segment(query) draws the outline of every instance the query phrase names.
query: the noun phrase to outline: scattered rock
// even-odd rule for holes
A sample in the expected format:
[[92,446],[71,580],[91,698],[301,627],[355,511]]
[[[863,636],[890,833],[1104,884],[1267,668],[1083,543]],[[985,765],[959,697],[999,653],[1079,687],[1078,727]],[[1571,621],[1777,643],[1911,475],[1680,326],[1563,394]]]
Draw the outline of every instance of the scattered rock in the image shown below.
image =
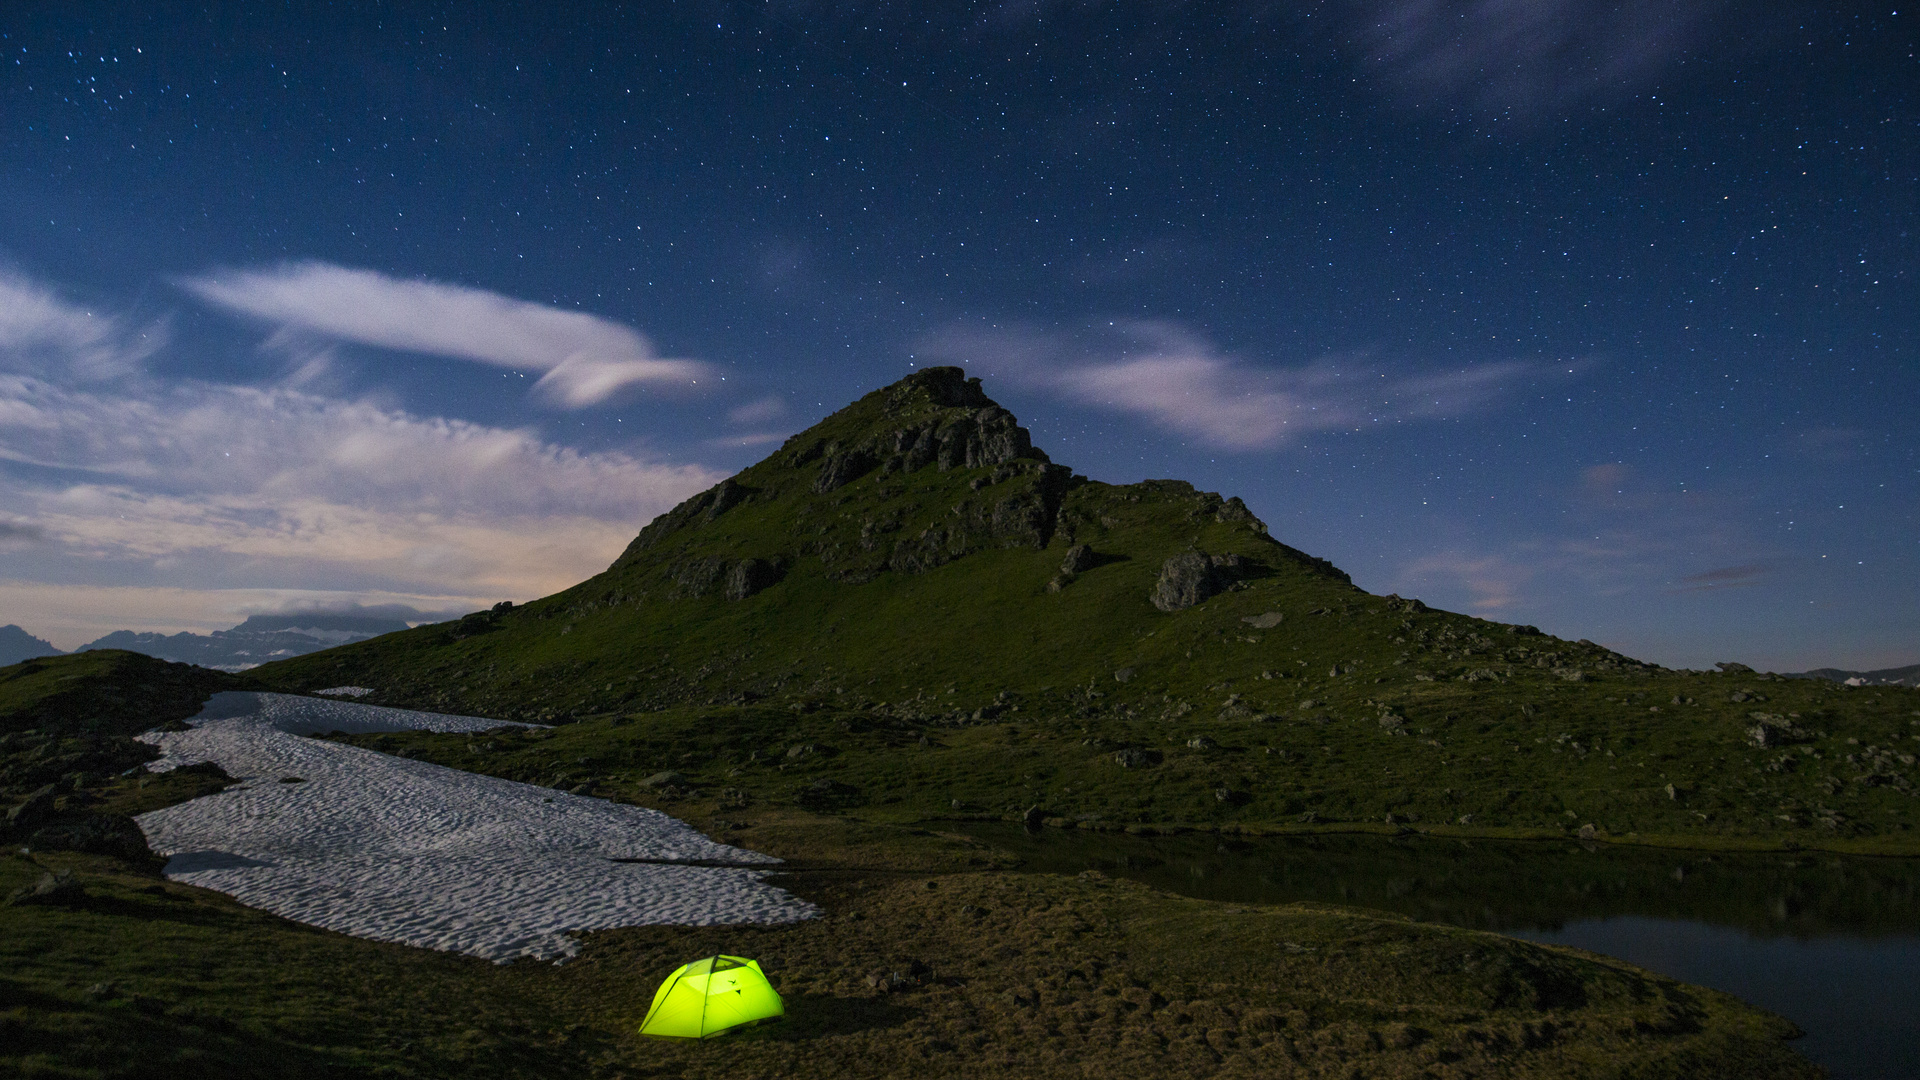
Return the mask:
[[1584,841],[1593,841],[1597,836],[1597,830],[1595,825],[1590,823],[1582,825],[1578,832],[1578,838]]
[[1125,667],[1116,670],[1113,674],[1115,681],[1123,684],[1129,682],[1134,677],[1135,669],[1130,667]]
[[1405,722],[1404,718],[1389,713],[1379,717],[1378,726],[1383,730],[1391,734],[1405,734]]
[[1284,619],[1284,614],[1277,611],[1270,611],[1254,616],[1243,617],[1241,621],[1257,629],[1270,629],[1280,624]]
[[675,771],[669,770],[654,774],[641,781],[641,786],[649,788],[684,787],[687,783],[687,778],[682,774]]
[[1040,805],[1036,804],[1029,807],[1023,815],[1022,822],[1025,828],[1031,831],[1041,828],[1046,818],[1045,814]]
[[1138,748],[1126,748],[1115,753],[1114,760],[1123,768],[1137,768],[1150,766],[1155,763],[1155,756],[1152,752]]
[[1461,826],[1468,826],[1472,824],[1474,820],[1474,815],[1470,813],[1459,816],[1456,823]]
[[1215,748],[1218,744],[1210,738],[1203,735],[1192,737],[1186,744],[1188,748],[1200,750],[1207,750]]
[[1747,665],[1735,662],[1716,662],[1715,667],[1721,671],[1727,673],[1751,673],[1754,669]]
[[35,884],[16,891],[8,900],[9,905],[70,905],[85,899],[85,890],[69,871],[64,871],[44,873]]
[[1749,717],[1756,722],[1745,731],[1752,746],[1759,748],[1767,748],[1807,741],[1814,737],[1812,733],[1796,725],[1786,716],[1762,712],[1752,712]]

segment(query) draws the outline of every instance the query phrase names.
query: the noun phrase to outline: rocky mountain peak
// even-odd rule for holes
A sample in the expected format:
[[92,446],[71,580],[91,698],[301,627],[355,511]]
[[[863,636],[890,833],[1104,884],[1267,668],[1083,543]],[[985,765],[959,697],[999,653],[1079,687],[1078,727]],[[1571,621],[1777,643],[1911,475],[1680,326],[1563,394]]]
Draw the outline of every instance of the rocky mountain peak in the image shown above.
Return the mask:
[[[872,480],[858,492],[857,535],[841,542],[832,523],[816,523],[805,529],[814,539],[801,539],[788,528],[777,529],[777,539],[790,550],[751,553],[754,570],[736,583],[742,561],[723,557],[700,559],[692,591],[730,582],[729,595],[752,595],[758,581],[772,582],[796,554],[820,555],[847,580],[866,580],[884,568],[918,573],[984,546],[1046,546],[1054,530],[1061,498],[1074,478],[1033,445],[1028,431],[957,366],[923,369],[865,396],[791,438],[774,455],[686,501],[647,524],[614,567],[631,566],[672,537],[675,544],[688,543],[735,508],[750,503],[777,504],[796,519],[812,518],[823,495],[844,506],[847,497],[835,494],[862,480]],[[930,469],[937,475],[969,470],[975,474],[953,484],[916,482],[916,496],[907,495],[908,479]],[[892,536],[929,511],[933,517],[911,537]],[[683,569],[671,571],[676,580],[689,576]]]

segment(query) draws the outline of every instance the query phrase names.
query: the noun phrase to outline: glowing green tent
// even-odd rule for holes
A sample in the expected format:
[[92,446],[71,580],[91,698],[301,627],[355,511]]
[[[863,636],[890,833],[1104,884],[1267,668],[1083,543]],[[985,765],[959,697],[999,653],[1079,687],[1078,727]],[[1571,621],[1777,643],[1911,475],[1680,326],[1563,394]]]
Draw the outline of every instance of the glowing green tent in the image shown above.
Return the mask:
[[657,990],[651,1008],[639,1028],[640,1034],[664,1037],[703,1038],[723,1033],[752,1023],[784,1016],[784,1005],[755,960],[734,956],[718,955],[690,962],[673,972]]

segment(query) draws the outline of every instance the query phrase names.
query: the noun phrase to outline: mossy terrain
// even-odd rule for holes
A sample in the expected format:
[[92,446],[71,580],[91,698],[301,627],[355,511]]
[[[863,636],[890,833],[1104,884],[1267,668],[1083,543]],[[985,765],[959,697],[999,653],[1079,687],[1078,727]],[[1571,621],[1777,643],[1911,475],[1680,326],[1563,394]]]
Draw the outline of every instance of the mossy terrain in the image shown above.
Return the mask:
[[[1152,833],[1194,830],[1248,834],[1359,832],[1522,838],[1561,837],[1722,850],[1814,848],[1861,853],[1912,853],[1911,796],[1896,785],[1863,783],[1879,754],[1893,760],[1911,727],[1868,695],[1851,717],[1829,704],[1850,692],[1782,681],[1760,686],[1822,703],[1803,707],[1830,727],[1793,770],[1771,768],[1787,754],[1751,746],[1734,710],[1695,705],[1667,722],[1636,715],[1631,704],[1572,727],[1580,738],[1527,735],[1525,714],[1481,732],[1472,721],[1435,719],[1429,734],[1394,735],[1370,716],[1258,719],[1188,716],[1171,719],[1034,715],[942,726],[875,713],[723,706],[593,718],[550,729],[504,729],[475,736],[404,733],[350,737],[352,743],[474,771],[638,802],[720,828],[763,807],[797,807],[893,823],[1023,818],[1056,827]],[[1738,683],[1732,676],[1700,676],[1698,683]]]
[[1605,839],[1729,847],[1798,845],[1917,854],[1915,753],[1920,750],[1920,691],[1784,679],[1734,666],[1710,673],[1663,670],[1595,646],[1361,591],[1333,566],[1274,541],[1243,505],[1171,480],[1120,486],[1089,482],[1052,463],[973,382],[951,368],[925,371],[838,411],[769,458],[652,522],[607,572],[555,596],[268,665],[249,674],[299,693],[352,684],[374,689],[370,702],[551,723],[588,719],[519,761],[506,749],[493,772],[629,786],[650,771],[679,769],[701,790],[737,789],[753,799],[802,800],[894,819],[1028,814],[1095,827],[1414,828],[1509,836],[1585,831]]
[[[146,877],[101,856],[62,854],[0,860],[0,891],[12,893],[51,869],[67,870],[85,895],[6,909],[0,966],[0,1072],[25,1077],[321,1076],[978,1076],[1252,1075],[1812,1077],[1820,1073],[1789,1050],[1790,1025],[1719,993],[1684,985],[1600,957],[1383,915],[1309,905],[1227,905],[1185,899],[1093,874],[1071,877],[979,871],[787,874],[781,882],[825,907],[826,918],[781,928],[646,928],[590,934],[572,963],[502,965],[320,932],[242,907],[222,895]],[[758,956],[787,1001],[787,1020],[700,1044],[640,1039],[634,1032],[659,979],[679,963],[722,950]],[[975,859],[960,839],[921,836],[891,847],[933,865]],[[792,823],[834,851],[886,844],[879,836],[833,841],[831,823]]]
[[167,721],[193,716],[210,695],[221,690],[245,688],[251,684],[243,678],[180,663],[174,663],[123,650],[99,650],[67,655],[32,659],[0,669],[0,734],[15,734],[29,730],[62,737],[129,736]]
[[249,685],[243,678],[118,650],[100,650],[65,656],[34,659],[0,669],[0,801],[9,808],[0,825],[0,842],[40,850],[91,851],[143,863],[152,857],[131,815],[216,791],[232,781],[216,767],[206,764],[162,777],[149,776],[141,766],[158,755],[154,748],[131,737],[137,732],[194,715],[214,692]]

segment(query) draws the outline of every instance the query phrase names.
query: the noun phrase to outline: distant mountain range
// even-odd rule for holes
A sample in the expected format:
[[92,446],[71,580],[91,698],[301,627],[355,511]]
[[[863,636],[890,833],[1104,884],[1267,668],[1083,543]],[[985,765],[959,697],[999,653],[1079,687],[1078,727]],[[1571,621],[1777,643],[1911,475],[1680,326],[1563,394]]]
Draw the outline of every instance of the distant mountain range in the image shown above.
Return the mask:
[[1815,669],[1788,677],[1819,678],[1856,686],[1866,685],[1920,687],[1920,664],[1869,671],[1853,671],[1834,668]]
[[[205,634],[114,631],[74,651],[121,649],[159,658],[229,672],[246,670],[266,662],[302,655],[337,645],[361,641],[410,627],[407,620],[394,614],[344,614],[300,613],[288,615],[254,615],[232,629]],[[34,657],[62,655],[62,650],[14,625],[0,626],[0,667]]]
[[33,636],[18,625],[9,624],[0,627],[0,666],[11,665],[30,658],[46,656],[63,655],[62,651],[48,642]]

